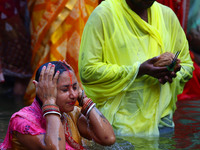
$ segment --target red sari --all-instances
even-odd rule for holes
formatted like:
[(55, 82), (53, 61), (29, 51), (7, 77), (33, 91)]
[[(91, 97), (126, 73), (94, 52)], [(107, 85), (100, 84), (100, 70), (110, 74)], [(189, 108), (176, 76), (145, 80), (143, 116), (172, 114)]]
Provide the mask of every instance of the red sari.
[(190, 54), (194, 63), (194, 65), (193, 63), (195, 69), (194, 69), (193, 73), (193, 77), (187, 82), (184, 88), (183, 93), (178, 95), (178, 100), (199, 100), (200, 98), (200, 66), (198, 66), (194, 59), (194, 55), (191, 51)]

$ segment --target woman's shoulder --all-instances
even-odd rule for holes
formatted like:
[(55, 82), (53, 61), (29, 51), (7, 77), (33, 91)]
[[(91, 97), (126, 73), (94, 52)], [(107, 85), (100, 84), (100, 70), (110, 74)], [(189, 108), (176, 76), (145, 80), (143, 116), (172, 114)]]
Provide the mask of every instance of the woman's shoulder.
[(38, 118), (42, 119), (42, 111), (39, 105), (39, 104), (34, 101), (30, 106), (26, 106), (22, 108), (18, 111), (13, 114), (11, 118), (11, 119), (16, 117), (16, 116), (24, 118), (28, 120), (33, 120), (31, 119), (35, 120), (33, 119)]
[(9, 125), (11, 130), (16, 131), (21, 131), (19, 132), (25, 135), (27, 130), (27, 133), (31, 134), (31, 133), (35, 134), (40, 133), (44, 133), (45, 130), (44, 129), (45, 120), (42, 115), (42, 111), (38, 108), (33, 107), (33, 105), (31, 105), (23, 108), (17, 112), (13, 114), (10, 120), (10, 124)]

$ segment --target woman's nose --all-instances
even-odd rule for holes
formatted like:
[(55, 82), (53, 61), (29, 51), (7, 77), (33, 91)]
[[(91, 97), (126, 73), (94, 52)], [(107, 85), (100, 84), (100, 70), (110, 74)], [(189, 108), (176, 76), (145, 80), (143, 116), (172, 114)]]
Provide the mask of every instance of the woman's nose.
[(69, 92), (69, 96), (70, 98), (74, 98), (75, 96), (75, 92), (73, 88), (70, 88)]

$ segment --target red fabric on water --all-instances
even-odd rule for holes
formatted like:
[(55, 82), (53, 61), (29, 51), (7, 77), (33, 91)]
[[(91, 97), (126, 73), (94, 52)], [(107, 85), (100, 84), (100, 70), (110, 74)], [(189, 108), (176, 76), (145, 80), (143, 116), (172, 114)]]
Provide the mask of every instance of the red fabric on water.
[(194, 69), (193, 73), (193, 77), (186, 83), (184, 88), (183, 93), (178, 95), (178, 100), (199, 100), (200, 98), (200, 68), (194, 60), (193, 54), (194, 53), (190, 52), (192, 60), (193, 60), (194, 64), (193, 64), (195, 69)]

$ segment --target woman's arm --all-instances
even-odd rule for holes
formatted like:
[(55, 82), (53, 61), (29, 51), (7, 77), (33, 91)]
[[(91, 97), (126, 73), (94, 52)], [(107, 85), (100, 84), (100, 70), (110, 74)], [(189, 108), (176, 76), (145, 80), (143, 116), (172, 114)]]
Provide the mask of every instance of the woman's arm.
[(19, 142), (25, 147), (30, 150), (59, 150), (64, 150), (65, 148), (65, 141), (64, 132), (62, 124), (58, 115), (50, 114), (45, 116), (47, 126), (46, 129), (46, 134), (36, 135), (35, 136), (26, 134), (21, 134), (17, 132), (16, 133), (16, 137)]
[[(82, 113), (79, 118), (78, 121), (78, 128), (81, 135), (82, 136), (90, 140), (93, 140), (99, 144), (104, 145), (111, 145), (115, 143), (115, 135), (113, 129), (111, 125), (101, 112), (96, 108), (94, 103), (92, 101), (92, 105), (88, 104), (89, 103), (87, 102), (92, 100), (86, 97), (85, 97), (82, 102), (83, 106), (81, 111)], [(87, 108), (87, 105), (91, 106)], [(84, 112), (86, 108), (86, 110), (88, 111)]]
[[(36, 149), (40, 150), (40, 149), (44, 150), (65, 149), (65, 139), (64, 130), (62, 125), (61, 120), (59, 115), (54, 113), (44, 114), (44, 116), (46, 120), (46, 134), (44, 135), (34, 135), (36, 136), (28, 135), (24, 135), (19, 133), (18, 132), (16, 136), (18, 140), (22, 145), (31, 150), (32, 149)], [(56, 106), (53, 108), (56, 108), (57, 85), (57, 82), (59, 73), (58, 71), (54, 77), (53, 77), (55, 65), (49, 64), (47, 68), (43, 67), (40, 75), (39, 82), (35, 81), (34, 82), (34, 83), (36, 87), (36, 91), (37, 95), (43, 103), (43, 110), (45, 113), (44, 107), (45, 105), (52, 106)]]

